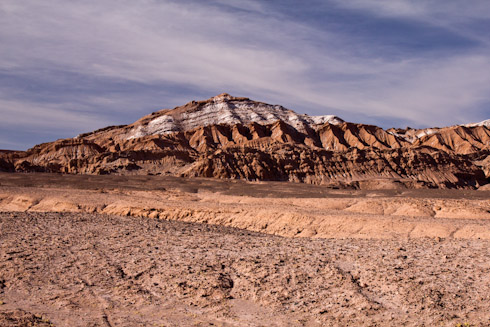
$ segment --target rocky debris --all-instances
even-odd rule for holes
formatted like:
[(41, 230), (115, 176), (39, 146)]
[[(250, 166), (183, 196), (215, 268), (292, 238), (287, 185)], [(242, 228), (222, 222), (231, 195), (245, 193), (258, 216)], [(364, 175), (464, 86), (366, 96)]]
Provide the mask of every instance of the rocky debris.
[(5, 327), (50, 327), (55, 326), (46, 318), (41, 317), (43, 316), (33, 314), (20, 309), (4, 311), (0, 310), (0, 326)]
[(316, 116), (300, 115), (286, 108), (223, 94), (204, 101), (194, 101), (172, 110), (163, 110), (147, 116), (130, 125), (109, 127), (68, 139), (38, 145), (14, 156), (0, 153), (0, 170), (27, 172), (55, 172), (81, 174), (160, 174), (165, 175), (288, 181), (331, 185), (337, 187), (362, 187), (366, 180), (381, 178), (403, 179), (414, 181), (402, 184), (408, 187), (466, 188), (477, 188), (488, 183), (488, 163), (484, 156), (490, 155), (490, 128), (484, 124), (420, 130), (410, 129), (398, 129), (384, 130), (380, 127), (346, 122), (335, 116)]
[(149, 219), (66, 213), (16, 213), (0, 213), (0, 256), (1, 274), (9, 280), (0, 297), (6, 302), (0, 308), (0, 326), (28, 326), (30, 321), (35, 326), (49, 326), (47, 320), (58, 326), (351, 326), (455, 326), (466, 323), (471, 326), (488, 326), (490, 307), (488, 273), (489, 242), (482, 240), (464, 240), (437, 238), (348, 239), (295, 239), (266, 235), (227, 227)]

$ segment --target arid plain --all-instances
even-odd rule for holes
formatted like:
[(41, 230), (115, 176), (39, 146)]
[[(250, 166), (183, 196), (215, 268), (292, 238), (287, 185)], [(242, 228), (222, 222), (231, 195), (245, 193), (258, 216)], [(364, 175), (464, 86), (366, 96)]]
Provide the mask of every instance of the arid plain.
[(337, 189), (307, 184), (151, 176), (108, 176), (1, 173), (0, 181), (0, 326), (370, 326), (490, 326), (490, 190), (407, 189), (382, 179), (372, 180), (371, 190)]

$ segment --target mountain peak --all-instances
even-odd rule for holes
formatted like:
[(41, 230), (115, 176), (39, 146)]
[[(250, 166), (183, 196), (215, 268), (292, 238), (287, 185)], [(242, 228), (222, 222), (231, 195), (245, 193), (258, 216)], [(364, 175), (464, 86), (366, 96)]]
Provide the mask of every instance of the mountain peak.
[(315, 129), (317, 125), (322, 125), (326, 123), (335, 124), (340, 124), (345, 121), (333, 115), (317, 116), (311, 116), (304, 114), (298, 114), (292, 110), (287, 109), (279, 105), (273, 105), (261, 102), (254, 101), (244, 97), (234, 97), (227, 93), (223, 93), (203, 101), (192, 101), (183, 106), (175, 108), (171, 110), (164, 110), (146, 117), (132, 125), (132, 128), (127, 135), (127, 140), (150, 135), (159, 135), (191, 130), (200, 127), (223, 124), (228, 125), (240, 124), (245, 125), (256, 123), (263, 125), (271, 124), (277, 121), (282, 121), (292, 126), (299, 131), (304, 132), (309, 129)]
[(231, 95), (227, 93), (222, 93), (218, 95), (210, 98), (207, 100), (203, 101), (199, 101), (198, 103), (207, 102), (216, 102), (216, 103), (232, 101), (253, 101), (246, 97), (236, 97)]
[(211, 98), (209, 99), (217, 102), (229, 100), (236, 98), (227, 93), (222, 93), (218, 95)]

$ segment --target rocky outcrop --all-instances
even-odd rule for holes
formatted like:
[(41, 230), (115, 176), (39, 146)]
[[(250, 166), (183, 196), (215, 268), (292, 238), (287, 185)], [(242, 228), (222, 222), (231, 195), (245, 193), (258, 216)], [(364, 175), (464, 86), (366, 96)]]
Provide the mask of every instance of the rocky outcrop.
[(4, 158), (0, 158), (0, 171), (6, 172), (10, 172), (14, 171), (14, 166)]
[(484, 173), (486, 178), (490, 180), (490, 153), (482, 154), (480, 158), (477, 158), (481, 160), (476, 160), (475, 159), (474, 164), (482, 169)]
[(109, 127), (69, 139), (42, 144), (14, 156), (0, 155), (0, 170), (55, 172), (82, 174), (162, 174), (166, 175), (289, 181), (331, 185), (337, 187), (362, 188), (372, 186), (371, 180), (391, 180), (380, 184), (408, 187), (475, 188), (488, 183), (488, 157), (490, 153), (490, 129), (484, 124), (420, 130), (412, 129), (396, 129), (384, 130), (380, 127), (346, 122), (335, 116), (316, 116), (300, 115), (280, 106), (266, 104), (224, 94), (205, 101), (194, 101), (172, 110), (162, 110), (151, 114), (130, 125)]
[(0, 150), (0, 172), (14, 172), (15, 168), (13, 163), (15, 160), (16, 155), (17, 151), (14, 151)]
[(437, 131), (436, 133), (419, 138), (414, 144), (414, 146), (420, 145), (433, 147), (446, 152), (453, 152), (459, 154), (469, 154), (477, 152), (481, 150), (490, 150), (490, 129), (485, 126), (466, 127), (464, 126), (454, 126), (452, 127), (444, 128)]

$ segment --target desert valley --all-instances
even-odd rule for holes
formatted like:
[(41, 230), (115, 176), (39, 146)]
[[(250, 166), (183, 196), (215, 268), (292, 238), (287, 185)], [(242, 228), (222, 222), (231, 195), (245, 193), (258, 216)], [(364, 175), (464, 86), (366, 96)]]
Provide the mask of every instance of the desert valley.
[(70, 138), (37, 145), (26, 151), (0, 151), (0, 326), (490, 326), (490, 121), (453, 126), (421, 129), (381, 127), (350, 122), (333, 115), (309, 116), (281, 107), (223, 93), (213, 98), (155, 112), (129, 125), (112, 126)]

